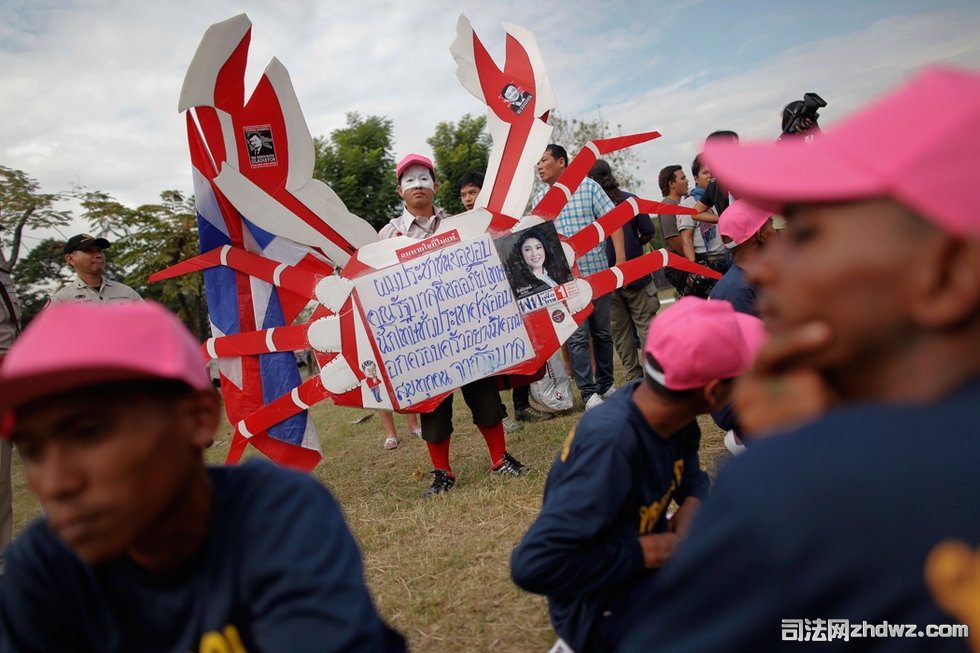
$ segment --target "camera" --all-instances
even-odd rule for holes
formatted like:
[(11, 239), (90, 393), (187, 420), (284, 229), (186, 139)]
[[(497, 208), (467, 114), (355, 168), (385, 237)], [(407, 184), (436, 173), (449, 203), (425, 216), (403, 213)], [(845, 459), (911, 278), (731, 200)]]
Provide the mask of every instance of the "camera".
[[(805, 131), (816, 125), (819, 117), (818, 109), (828, 106), (827, 102), (815, 93), (805, 93), (802, 100), (793, 101), (784, 107), (782, 117), (782, 133), (786, 135)], [(806, 120), (811, 123), (803, 127)]]

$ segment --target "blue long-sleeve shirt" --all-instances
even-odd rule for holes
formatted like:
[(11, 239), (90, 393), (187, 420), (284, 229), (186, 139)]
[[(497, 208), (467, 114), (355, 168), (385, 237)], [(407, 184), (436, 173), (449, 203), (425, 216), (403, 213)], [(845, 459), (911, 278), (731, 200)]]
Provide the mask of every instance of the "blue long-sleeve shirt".
[(556, 632), (578, 653), (588, 653), (596, 620), (612, 597), (626, 591), (646, 574), (639, 535), (666, 532), (666, 510), (672, 498), (681, 503), (689, 496), (706, 497), (710, 481), (697, 462), (700, 431), (695, 421), (667, 439), (652, 430), (630, 397), (641, 379), (620, 389), (603, 404), (587, 412), (567, 440), (549, 472), (541, 512), (511, 556), (511, 573), (516, 584), (529, 591), (547, 595), (551, 620)]
[[(711, 497), (697, 515), (684, 548), (660, 571), (646, 600), (633, 606), (639, 618), (619, 649), (623, 653), (644, 653), (648, 651), (745, 653), (762, 651), (790, 653), (810, 648), (783, 635), (813, 636), (821, 619), (824, 641), (813, 644), (813, 650), (842, 651), (965, 652), (969, 648), (964, 638), (927, 636), (927, 626), (955, 621), (937, 605), (926, 585), (924, 570), (926, 558), (942, 540), (955, 539), (976, 547), (980, 541), (980, 378), (941, 400), (928, 404), (854, 406), (837, 410), (793, 432), (765, 438), (722, 469)], [(919, 636), (876, 638), (864, 632), (863, 625), (886, 623), (912, 625)], [(826, 638), (829, 620), (857, 625), (859, 636)], [(799, 620), (798, 626), (784, 624), (782, 620)]]
[(403, 638), (386, 627), (376, 611), (364, 582), (359, 550), (331, 493), (314, 479), (265, 463), (254, 462), (235, 467), (209, 469), (214, 491), (209, 537), (198, 553), (175, 570), (155, 575), (122, 558), (91, 566), (81, 561), (38, 520), (10, 547), (0, 600), (3, 651), (72, 651), (102, 653), (233, 650), (254, 653), (266, 651), (352, 652), (405, 651)]

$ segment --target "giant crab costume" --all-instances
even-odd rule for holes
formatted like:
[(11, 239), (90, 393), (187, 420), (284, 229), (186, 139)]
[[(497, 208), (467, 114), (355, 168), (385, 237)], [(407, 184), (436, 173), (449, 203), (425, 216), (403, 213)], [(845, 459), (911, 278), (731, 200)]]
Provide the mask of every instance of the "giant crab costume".
[[(202, 254), (153, 275), (153, 281), (203, 269), (213, 336), (202, 346), (218, 363), (228, 417), (235, 431), (227, 462), (237, 462), (248, 442), (279, 463), (309, 471), (321, 458), (319, 442), (308, 408), (328, 398), (338, 405), (427, 413), (458, 386), (491, 375), (510, 385), (530, 382), (591, 311), (591, 300), (666, 265), (717, 279), (717, 273), (662, 249), (582, 279), (574, 262), (639, 213), (694, 213), (690, 209), (632, 197), (594, 223), (560, 242), (572, 276), (555, 289), (518, 304), (496, 246), (521, 231), (554, 220), (600, 155), (661, 136), (655, 132), (589, 142), (531, 212), (523, 217), (533, 183), (533, 168), (551, 137), (546, 115), (556, 104), (534, 37), (527, 29), (506, 24), (506, 64), (499, 70), (463, 15), (451, 48), (462, 85), (488, 107), (488, 122), (493, 144), (485, 183), (474, 210), (443, 221), (434, 236), (419, 242), (403, 236), (381, 241), (369, 223), (351, 214), (329, 186), (313, 178), (314, 146), (285, 67), (274, 58), (246, 103), (244, 77), (251, 23), (244, 13), (208, 28), (186, 75), (178, 107), (186, 113)], [(292, 352), (313, 349), (321, 370), (303, 382)], [(303, 308), (314, 305), (310, 318), (294, 325)]]

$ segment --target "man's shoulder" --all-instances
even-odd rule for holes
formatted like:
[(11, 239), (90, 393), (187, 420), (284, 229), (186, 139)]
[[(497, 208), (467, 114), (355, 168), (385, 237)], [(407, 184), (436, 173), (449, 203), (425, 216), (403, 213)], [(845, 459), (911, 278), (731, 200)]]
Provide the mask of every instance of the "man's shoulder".
[(68, 283), (53, 293), (50, 297), (50, 302), (55, 303), (89, 299), (92, 292), (86, 284), (77, 277), (76, 277)]
[(326, 492), (325, 488), (309, 476), (300, 472), (284, 468), (266, 461), (254, 460), (239, 465), (231, 466), (212, 466), (207, 469), (216, 487), (231, 496), (238, 497), (245, 493), (253, 492), (263, 496), (262, 500), (269, 499), (276, 502), (283, 496), (292, 496), (298, 493), (310, 493), (317, 494)]
[(104, 278), (103, 282), (108, 292), (112, 298), (123, 298), (142, 299), (138, 292), (131, 287), (121, 282), (106, 278)]
[(618, 390), (600, 405), (588, 411), (583, 415), (575, 429), (574, 439), (578, 441), (580, 446), (591, 448), (617, 447), (621, 449), (628, 450), (636, 444), (636, 435), (641, 432), (653, 433), (648, 424), (639, 417), (639, 410), (632, 398), (632, 393), (637, 383), (631, 383)]
[[(975, 410), (980, 398), (980, 384), (978, 380), (933, 403), (913, 405), (866, 404), (837, 409), (805, 425), (763, 439), (750, 447), (750, 454), (732, 461), (724, 471), (736, 485), (746, 489), (751, 486), (787, 490), (775, 494), (787, 498), (796, 493), (804, 501), (821, 487), (849, 488), (862, 495), (884, 495), (895, 492), (892, 481), (907, 476), (925, 484), (927, 476), (940, 483), (954, 469), (980, 465), (980, 439), (973, 436), (980, 428), (980, 411)], [(967, 484), (980, 492), (980, 476)]]
[(86, 572), (86, 565), (52, 534), (42, 517), (31, 523), (11, 542), (4, 555), (6, 559), (4, 579), (5, 586), (10, 584), (39, 586), (51, 582), (57, 583), (68, 582)]
[(589, 177), (585, 177), (582, 182), (576, 190), (575, 194), (579, 194), (591, 198), (593, 202), (602, 205), (608, 206), (607, 211), (615, 207), (615, 205), (601, 186), (595, 181)]

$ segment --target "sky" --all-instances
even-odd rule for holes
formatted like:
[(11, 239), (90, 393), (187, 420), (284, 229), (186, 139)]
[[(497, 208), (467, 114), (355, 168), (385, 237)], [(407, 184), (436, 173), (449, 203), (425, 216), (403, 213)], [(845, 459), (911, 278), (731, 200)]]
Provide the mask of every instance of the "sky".
[[(338, 1), (168, 0), (157, 2), (94, 0), (0, 0), (0, 165), (22, 170), (38, 181), (44, 193), (80, 186), (105, 192), (129, 207), (157, 201), (163, 189), (192, 190), (184, 121), (176, 108), (183, 77), (206, 28), (244, 11), (253, 23), (246, 87), (252, 89), (272, 56), (286, 66), (313, 137), (344, 127), (347, 112), (388, 117), (393, 121), (396, 160), (413, 151), (432, 156), (426, 141), (438, 123), (486, 111), (458, 82), (450, 49), (459, 13), (464, 13), (499, 65), (504, 61), (504, 22), (520, 25), (534, 32), (562, 115), (589, 121), (601, 117), (624, 134), (657, 130), (664, 136), (635, 148), (641, 166), (633, 174), (644, 182), (638, 194), (658, 200), (657, 173), (664, 165), (681, 164), (688, 170), (706, 135), (716, 129), (736, 129), (744, 139), (776, 139), (783, 105), (811, 91), (828, 101), (819, 121), (824, 129), (928, 64), (940, 62), (980, 70), (980, 2), (973, 0), (842, 0), (765, 2), (730, 0), (609, 0), (604, 2), (501, 0)], [(56, 233), (27, 233), (24, 249)], [(80, 220), (61, 233), (65, 237), (85, 228)]]

